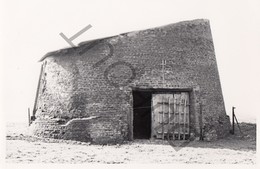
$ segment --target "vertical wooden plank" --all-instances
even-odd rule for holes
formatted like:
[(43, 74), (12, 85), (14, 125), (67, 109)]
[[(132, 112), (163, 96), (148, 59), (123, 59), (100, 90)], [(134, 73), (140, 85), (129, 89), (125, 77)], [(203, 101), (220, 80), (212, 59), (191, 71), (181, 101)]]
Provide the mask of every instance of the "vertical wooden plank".
[(180, 132), (181, 126), (180, 127), (181, 113), (180, 108), (181, 104), (180, 99), (180, 95), (177, 96), (179, 96), (177, 100), (177, 104), (178, 118), (179, 116), (178, 121), (178, 140), (180, 140), (180, 136), (181, 132), (180, 134), (181, 130)]
[(176, 122), (175, 123), (176, 119), (176, 101), (175, 94), (172, 96), (174, 96), (173, 99), (173, 128), (172, 133), (173, 131), (173, 140), (175, 140), (175, 136)]
[(158, 116), (158, 127), (160, 125), (161, 126), (157, 131), (157, 138), (162, 138), (162, 134), (163, 126), (162, 127), (163, 123), (162, 125), (162, 119), (163, 105), (160, 103), (162, 99), (162, 95), (160, 94), (156, 95), (158, 96), (157, 104), (160, 104), (158, 105), (160, 108), (161, 109), (157, 108), (158, 112), (157, 110)]
[(151, 137), (152, 139), (155, 134), (154, 135), (154, 130), (155, 126), (154, 128), (155, 124), (155, 114), (154, 110), (155, 112), (154, 107), (154, 99), (155, 95), (153, 93), (152, 96), (152, 105), (151, 103), (152, 107), (151, 106), (152, 113), (152, 118), (151, 131)]
[(154, 128), (155, 123), (155, 119), (154, 108), (154, 96), (156, 95), (152, 94), (152, 98), (151, 102), (152, 102), (151, 104), (152, 108), (151, 106), (152, 115), (151, 113), (152, 118), (151, 116), (152, 119), (151, 130), (151, 138), (153, 138), (154, 134), (154, 130), (155, 126)]
[(164, 95), (162, 95), (162, 139), (164, 139)]
[(173, 129), (174, 125), (173, 127), (174, 123), (174, 115), (173, 110), (174, 112), (173, 108), (174, 104), (173, 94), (172, 94), (169, 100), (170, 100), (170, 104), (169, 108), (170, 114), (169, 118), (170, 130), (170, 136), (174, 137), (172, 136), (173, 134)]
[(183, 135), (184, 133), (183, 138), (185, 141), (186, 133), (186, 100), (184, 97), (184, 106), (183, 104), (184, 108), (184, 112), (183, 125)]
[(186, 109), (187, 113), (186, 118), (187, 116), (187, 132), (189, 135), (190, 129), (189, 131), (190, 126), (189, 122), (190, 124), (190, 118), (189, 120), (190, 115), (189, 110), (190, 112), (189, 108), (190, 104), (189, 99), (189, 94), (187, 91), (186, 95), (187, 105)]
[(180, 132), (181, 130), (180, 134), (182, 137), (179, 138), (182, 139), (183, 139), (183, 132), (184, 132), (183, 129), (184, 113), (184, 105), (183, 100), (184, 102), (183, 97), (183, 91), (180, 95), (180, 117), (181, 115), (180, 124)]
[(154, 120), (152, 126), (152, 137), (160, 138), (161, 136), (160, 137), (160, 132), (161, 128), (156, 129), (156, 127), (160, 126), (161, 125), (160, 123), (160, 119), (161, 113), (160, 115), (161, 107), (158, 102), (160, 101), (160, 98), (161, 96), (157, 94), (153, 94), (152, 96), (153, 104), (152, 103), (153, 107), (153, 118)]
[[(159, 126), (161, 122), (160, 119), (160, 114), (159, 108), (156, 107), (156, 111), (158, 118), (158, 124)], [(156, 104), (156, 106), (160, 107), (160, 110), (162, 108), (161, 105), (158, 105), (157, 104), (160, 104), (158, 102), (160, 102), (160, 98), (161, 100), (160, 95), (157, 95), (158, 100), (156, 100), (157, 103)]]
[(175, 115), (175, 129), (174, 133), (178, 134), (177, 135), (177, 138), (179, 141), (180, 137), (180, 94), (174, 94), (175, 108), (174, 107)]
[(171, 115), (170, 108), (171, 104), (170, 103), (170, 97), (168, 97), (168, 132), (167, 130), (168, 138), (169, 141), (170, 137), (170, 120), (171, 116), (170, 113)]

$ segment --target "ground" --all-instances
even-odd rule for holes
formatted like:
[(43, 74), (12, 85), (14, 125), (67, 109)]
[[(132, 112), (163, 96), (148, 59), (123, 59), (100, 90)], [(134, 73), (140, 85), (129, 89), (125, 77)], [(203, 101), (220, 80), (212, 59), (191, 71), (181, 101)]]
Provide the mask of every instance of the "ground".
[(48, 139), (36, 138), (28, 135), (26, 124), (20, 124), (15, 123), (7, 125), (6, 148), (6, 162), (9, 163), (105, 163), (109, 164), (114, 163), (172, 163), (188, 163), (211, 164), (256, 164), (256, 124), (242, 123), (241, 126), (243, 137), (236, 127), (236, 134), (228, 136), (227, 138), (218, 140), (213, 142), (197, 141), (193, 141), (183, 147), (171, 146), (168, 141), (136, 140), (132, 142), (126, 142), (120, 145), (92, 145), (89, 143), (65, 140)]

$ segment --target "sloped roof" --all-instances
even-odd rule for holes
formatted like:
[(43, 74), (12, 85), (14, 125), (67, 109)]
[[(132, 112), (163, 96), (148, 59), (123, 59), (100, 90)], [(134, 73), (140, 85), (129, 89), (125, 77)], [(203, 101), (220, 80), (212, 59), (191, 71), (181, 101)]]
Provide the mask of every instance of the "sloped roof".
[(71, 47), (60, 49), (55, 51), (49, 52), (42, 57), (39, 61), (40, 62), (44, 60), (48, 57), (51, 56), (60, 55), (64, 53), (64, 54), (74, 49), (82, 47), (82, 46), (91, 45), (91, 43), (106, 39), (109, 39), (122, 36), (132, 36), (139, 33), (153, 31), (153, 30), (162, 29), (170, 29), (177, 26), (190, 24), (207, 23), (210, 21), (207, 19), (194, 19), (196, 20), (183, 21), (175, 23), (169, 24), (162, 26), (151, 28), (143, 30), (134, 31), (118, 34), (120, 35), (115, 35), (113, 36), (96, 39), (82, 42), (80, 43), (75, 47)]

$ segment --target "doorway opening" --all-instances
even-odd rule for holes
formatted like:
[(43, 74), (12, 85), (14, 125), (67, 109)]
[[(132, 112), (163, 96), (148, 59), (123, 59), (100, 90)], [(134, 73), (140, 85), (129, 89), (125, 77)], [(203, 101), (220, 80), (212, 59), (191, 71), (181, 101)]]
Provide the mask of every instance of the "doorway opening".
[(136, 89), (132, 91), (133, 97), (133, 132), (133, 139), (148, 139), (152, 138), (159, 139), (185, 140), (189, 139), (190, 133), (190, 90), (186, 89), (155, 89), (157, 90), (149, 89)]
[(134, 139), (150, 139), (151, 137), (151, 102), (152, 96), (151, 91), (142, 91), (134, 90), (133, 93), (133, 135)]

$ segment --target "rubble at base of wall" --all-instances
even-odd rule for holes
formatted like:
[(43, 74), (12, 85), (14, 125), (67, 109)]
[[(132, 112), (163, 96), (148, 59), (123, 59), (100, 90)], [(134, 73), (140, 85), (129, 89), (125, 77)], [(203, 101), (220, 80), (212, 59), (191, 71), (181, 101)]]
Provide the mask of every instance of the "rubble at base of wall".
[(203, 135), (204, 141), (214, 141), (218, 139), (220, 139), (228, 135), (229, 135), (231, 127), (230, 123), (230, 119), (228, 115), (221, 115), (223, 116), (213, 117), (208, 117), (209, 122), (205, 122), (204, 127)]
[[(48, 138), (58, 139), (71, 140), (86, 142), (90, 142), (94, 144), (116, 144), (121, 143), (124, 141), (124, 137), (123, 137), (121, 132), (115, 131), (114, 132), (112, 128), (110, 132), (106, 131), (104, 133), (103, 129), (108, 127), (104, 121), (99, 121), (99, 117), (94, 117), (90, 118), (79, 118), (73, 119), (69, 121), (65, 124), (59, 125), (55, 119), (46, 121), (47, 120), (38, 120), (34, 121), (30, 127), (30, 133), (35, 136), (39, 137)], [(118, 129), (113, 129), (116, 130)]]
[(212, 130), (204, 134), (204, 140), (207, 141), (213, 141), (217, 140), (218, 137), (217, 134), (216, 130)]

